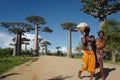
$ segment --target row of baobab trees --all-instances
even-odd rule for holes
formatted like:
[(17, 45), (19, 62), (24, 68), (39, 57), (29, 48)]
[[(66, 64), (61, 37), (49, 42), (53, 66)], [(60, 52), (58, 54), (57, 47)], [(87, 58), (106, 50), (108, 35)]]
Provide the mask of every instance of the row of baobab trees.
[[(39, 42), (43, 39), (38, 38), (38, 35), (39, 31), (46, 32), (51, 32), (54, 30), (50, 29), (51, 28), (47, 26), (45, 27), (41, 27), (38, 25), (44, 25), (46, 23), (44, 18), (40, 16), (31, 15), (33, 16), (29, 16), (25, 18), (25, 20), (33, 24), (35, 27), (34, 27), (30, 24), (29, 23), (17, 22), (0, 22), (0, 26), (7, 28), (8, 30), (9, 31), (15, 34), (17, 36), (12, 40), (16, 43), (14, 44), (10, 44), (13, 45), (14, 45), (14, 50), (13, 48), (14, 52), (13, 50), (13, 56), (20, 55), (21, 55), (21, 45), (23, 44), (27, 45), (29, 43), (25, 43), (25, 41), (29, 41), (29, 39), (23, 38), (22, 39), (22, 34), (23, 36), (25, 32), (30, 32), (31, 30), (35, 30), (35, 33), (34, 46), (33, 50), (32, 55), (37, 56), (38, 54), (39, 46)], [(47, 41), (43, 41), (45, 42), (41, 44), (44, 45), (44, 46), (48, 44), (51, 44)]]
[[(10, 44), (14, 46), (13, 52), (13, 56), (17, 56), (21, 55), (21, 48), (22, 44), (25, 44), (26, 47), (28, 45), (28, 41), (30, 41), (29, 39), (25, 38), (24, 38), (21, 36), (25, 34), (23, 33), (29, 32), (33, 30), (35, 30), (35, 34), (34, 45), (32, 52), (33, 57), (34, 56), (38, 56), (39, 54), (39, 50), (40, 48), (39, 43), (44, 39), (38, 38), (39, 31), (46, 32), (50, 32), (50, 33), (54, 31), (49, 27), (48, 26), (44, 27), (40, 27), (40, 25), (44, 25), (46, 23), (44, 18), (40, 16), (39, 16), (31, 15), (33, 16), (29, 16), (25, 18), (25, 20), (33, 24), (33, 27), (32, 25), (28, 23), (18, 22), (0, 22), (0, 26), (7, 28), (8, 30), (9, 31), (15, 34), (16, 36), (17, 37), (13, 38), (13, 40), (15, 43), (16, 44), (12, 44), (12, 43)], [(63, 29), (67, 29), (68, 31), (68, 52), (67, 57), (71, 57), (72, 54), (71, 49), (71, 32), (73, 31), (77, 31), (76, 28), (77, 24), (72, 22), (65, 22), (61, 24), (61, 25)], [(52, 44), (48, 41), (45, 41), (40, 44), (44, 47), (45, 51), (45, 54), (47, 54), (47, 45), (51, 45)]]

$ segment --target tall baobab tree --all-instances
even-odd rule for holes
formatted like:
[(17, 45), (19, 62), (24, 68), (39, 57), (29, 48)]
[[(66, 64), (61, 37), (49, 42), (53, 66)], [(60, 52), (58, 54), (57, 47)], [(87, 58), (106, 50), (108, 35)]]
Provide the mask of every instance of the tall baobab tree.
[[(35, 31), (35, 40), (34, 44), (33, 55), (36, 56), (38, 55), (39, 45), (38, 40), (39, 28), (45, 32), (48, 32), (46, 31), (50, 32), (47, 30), (47, 31), (43, 29), (40, 27), (38, 26), (42, 24), (43, 25), (46, 23), (44, 18), (40, 16), (31, 15), (33, 16), (29, 16), (25, 18), (28, 22), (33, 23), (35, 26), (36, 24)], [(52, 31), (49, 27), (47, 28), (51, 31)]]
[(22, 38), (22, 34), (24, 34), (26, 32), (31, 32), (29, 31), (34, 29), (33, 28), (31, 25), (25, 23), (19, 22), (1, 22), (1, 26), (4, 26), (2, 27), (8, 28), (9, 31), (15, 34), (16, 34), (15, 46), (16, 50), (15, 48), (16, 52), (15, 50), (15, 55), (20, 55), (21, 51), (21, 44), (22, 40), (21, 42)]
[(68, 30), (68, 50), (67, 57), (70, 58), (72, 57), (72, 49), (71, 51), (72, 48), (72, 43), (71, 45), (72, 40), (71, 39), (72, 35), (71, 37), (71, 32), (76, 32), (77, 31), (76, 28), (77, 24), (72, 22), (63, 22), (65, 23), (61, 23), (61, 25), (64, 30)]
[(39, 29), (38, 29), (40, 24), (44, 25), (46, 23), (44, 18), (40, 16), (36, 16), (32, 15), (33, 16), (29, 16), (25, 18), (28, 22), (33, 23), (35, 26), (36, 24), (35, 31), (35, 40), (34, 45), (33, 54), (34, 56), (38, 55), (38, 44), (39, 46), (38, 41), (38, 35), (39, 31), (38, 33)]
[(99, 26), (101, 30), (102, 28), (101, 27), (105, 24), (107, 17), (107, 16), (117, 12), (120, 10), (120, 0), (80, 0), (83, 4), (83, 5), (81, 9), (81, 11), (83, 11), (85, 13), (92, 15), (94, 17), (99, 19)]

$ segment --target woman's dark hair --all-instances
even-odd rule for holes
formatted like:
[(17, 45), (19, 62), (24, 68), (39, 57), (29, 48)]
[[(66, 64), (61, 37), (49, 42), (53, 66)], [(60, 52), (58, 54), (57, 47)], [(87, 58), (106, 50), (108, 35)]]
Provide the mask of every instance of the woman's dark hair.
[(85, 27), (84, 31), (85, 33), (89, 33), (90, 31), (90, 27)]
[(103, 31), (99, 31), (98, 34), (99, 37), (100, 33), (103, 33), (104, 36), (104, 32)]

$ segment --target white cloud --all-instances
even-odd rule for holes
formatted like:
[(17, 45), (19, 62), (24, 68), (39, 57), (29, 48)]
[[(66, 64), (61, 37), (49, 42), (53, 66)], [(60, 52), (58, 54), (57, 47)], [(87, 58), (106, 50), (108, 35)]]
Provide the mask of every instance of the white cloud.
[(65, 53), (67, 52), (67, 47), (62, 47), (61, 50), (64, 54)]
[[(68, 52), (67, 51), (67, 47), (60, 47), (62, 48), (58, 49), (64, 53)], [(50, 51), (54, 53), (55, 52), (57, 51), (56, 47), (55, 49), (49, 49)]]
[(4, 48), (9, 47), (11, 47), (9, 44), (14, 42), (12, 40), (14, 36), (11, 35), (7, 33), (0, 32), (0, 47)]
[[(61, 47), (62, 48), (58, 49), (64, 53), (67, 53), (67, 47)], [(54, 49), (48, 49), (52, 52), (56, 52), (58, 50)], [(72, 53), (75, 53), (75, 51), (73, 47), (72, 49)]]

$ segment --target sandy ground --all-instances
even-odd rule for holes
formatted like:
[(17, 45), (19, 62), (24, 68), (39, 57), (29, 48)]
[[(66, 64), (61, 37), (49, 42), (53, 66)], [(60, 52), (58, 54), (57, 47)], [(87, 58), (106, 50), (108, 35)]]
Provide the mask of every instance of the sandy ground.
[[(77, 76), (77, 74), (81, 65), (81, 60), (79, 59), (71, 59), (64, 57), (47, 56), (41, 56), (38, 61), (34, 62), (29, 62), (24, 64), (20, 66), (18, 66), (6, 73), (2, 75), (0, 75), (0, 80), (89, 80), (90, 76), (89, 76), (90, 74), (86, 71), (85, 70), (82, 74), (82, 79), (79, 79)], [(104, 63), (104, 68), (106, 80), (120, 80), (120, 66), (111, 64), (108, 64)], [(94, 80), (101, 80), (101, 75), (99, 71), (99, 69), (96, 69)]]

